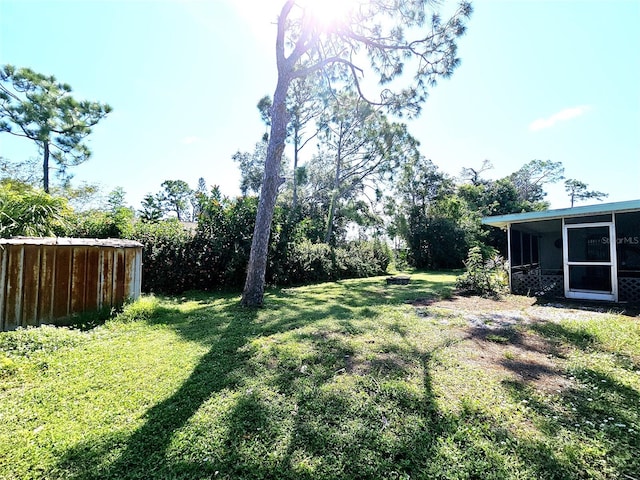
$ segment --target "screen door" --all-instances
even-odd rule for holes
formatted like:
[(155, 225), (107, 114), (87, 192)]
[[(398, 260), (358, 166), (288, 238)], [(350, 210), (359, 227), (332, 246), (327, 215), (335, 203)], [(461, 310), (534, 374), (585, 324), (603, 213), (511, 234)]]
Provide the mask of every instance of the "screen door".
[(564, 225), (563, 239), (564, 247), (564, 275), (565, 297), (572, 298), (617, 301), (617, 285), (614, 224), (607, 222), (601, 223)]

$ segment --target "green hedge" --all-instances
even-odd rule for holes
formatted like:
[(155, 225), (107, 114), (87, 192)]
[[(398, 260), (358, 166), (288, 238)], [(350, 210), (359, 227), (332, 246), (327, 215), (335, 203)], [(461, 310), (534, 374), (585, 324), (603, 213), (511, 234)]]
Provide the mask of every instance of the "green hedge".
[[(196, 231), (188, 231), (175, 219), (156, 222), (133, 221), (131, 212), (125, 208), (111, 212), (90, 212), (76, 216), (69, 224), (65, 233), (70, 236), (99, 238), (114, 237), (133, 239), (143, 244), (142, 290), (146, 292), (176, 294), (189, 290), (238, 289), (243, 288), (250, 251), (257, 207), (257, 197), (239, 197), (233, 200), (213, 196), (203, 206)], [(308, 222), (292, 222), (286, 209), (276, 208), (270, 241), (266, 282), (272, 285), (291, 285), (384, 274), (391, 260), (391, 253), (386, 244), (378, 241), (349, 243), (337, 248), (321, 243), (313, 243), (308, 240)]]
[(439, 269), (458, 268), (462, 267), (471, 243), (467, 232), (453, 220), (448, 218), (428, 217), (419, 214), (415, 214), (410, 217), (408, 242), (409, 252), (409, 261), (414, 267), (422, 269)]
[(179, 293), (192, 288), (188, 279), (188, 275), (190, 259), (190, 245), (193, 240), (192, 235), (186, 231), (179, 222), (175, 220), (152, 223), (139, 222), (135, 224), (132, 239), (143, 243), (142, 288), (145, 292)]
[[(251, 243), (251, 235), (242, 230), (231, 232), (204, 226), (194, 234), (189, 234), (176, 222), (161, 222), (154, 224), (138, 223), (133, 234), (134, 239), (143, 243), (143, 291), (174, 294), (189, 290), (209, 290), (223, 288), (243, 288)], [(315, 244), (305, 240), (297, 242), (284, 242), (272, 241), (266, 279), (269, 284), (285, 285), (300, 284), (384, 274), (391, 260), (391, 253), (386, 244), (377, 241), (367, 242), (353, 242), (341, 248), (333, 248), (326, 244)]]
[(391, 251), (385, 243), (378, 241), (362, 241), (352, 242), (343, 247), (334, 248), (324, 243), (314, 243), (306, 240), (293, 245), (288, 261), (289, 274), (283, 283), (290, 284), (300, 284), (350, 278), (358, 278), (384, 274), (391, 260)]

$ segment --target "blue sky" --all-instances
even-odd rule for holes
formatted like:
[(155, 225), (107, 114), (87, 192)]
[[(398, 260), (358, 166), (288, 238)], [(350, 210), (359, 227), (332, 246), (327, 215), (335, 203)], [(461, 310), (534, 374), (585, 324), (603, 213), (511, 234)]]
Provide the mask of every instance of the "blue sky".
[[(162, 180), (183, 179), (195, 187), (199, 177), (204, 177), (209, 185), (218, 184), (226, 195), (238, 194), (239, 174), (231, 156), (238, 150), (249, 151), (265, 131), (255, 106), (259, 98), (275, 89), (274, 24), (280, 1), (183, 0), (131, 1), (0, 0), (0, 63), (26, 66), (71, 84), (77, 97), (109, 103), (115, 110), (95, 128), (88, 142), (94, 157), (74, 170), (76, 181), (100, 183), (107, 192), (117, 186), (123, 187), (135, 209), (145, 194), (159, 191)], [(421, 141), (421, 152), (449, 174), (457, 175), (463, 167), (479, 167), (486, 158), (496, 167), (486, 175), (493, 179), (507, 175), (533, 159), (562, 161), (567, 177), (580, 179), (594, 189), (609, 193), (608, 201), (640, 199), (640, 1), (500, 1), (478, 0), (459, 50), (462, 63), (451, 79), (441, 81), (431, 92), (420, 118), (410, 122), (410, 130)], [(15, 161), (37, 155), (34, 144), (2, 134), (0, 138), (0, 155)], [(561, 184), (550, 188), (549, 199), (555, 209), (570, 206)]]

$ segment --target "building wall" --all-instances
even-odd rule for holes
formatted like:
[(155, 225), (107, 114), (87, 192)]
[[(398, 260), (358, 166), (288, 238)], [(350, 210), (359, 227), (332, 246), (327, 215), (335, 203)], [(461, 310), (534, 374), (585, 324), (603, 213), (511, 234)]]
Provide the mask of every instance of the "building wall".
[(560, 229), (558, 232), (546, 232), (539, 238), (540, 254), (540, 268), (546, 271), (550, 270), (562, 272), (563, 266), (562, 237), (562, 233)]
[[(512, 273), (512, 289), (514, 293), (538, 295), (548, 294), (560, 296), (564, 295), (563, 273), (562, 225), (561, 220), (534, 222), (511, 225), (512, 232), (521, 230), (538, 237), (540, 270), (520, 269), (515, 263)], [(617, 263), (618, 299), (622, 302), (640, 302), (640, 212), (628, 212), (615, 214)], [(611, 215), (607, 217), (584, 217), (568, 219), (569, 223), (581, 223), (591, 221), (611, 221)]]
[(616, 228), (618, 275), (619, 301), (636, 302), (640, 303), (640, 212), (624, 213), (616, 214)]

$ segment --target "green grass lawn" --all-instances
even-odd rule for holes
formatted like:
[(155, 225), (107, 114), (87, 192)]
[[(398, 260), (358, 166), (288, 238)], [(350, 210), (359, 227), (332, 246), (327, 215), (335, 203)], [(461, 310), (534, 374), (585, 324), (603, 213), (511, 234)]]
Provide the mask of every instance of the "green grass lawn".
[(415, 273), (409, 286), (387, 286), (382, 277), (269, 291), (264, 309), (252, 310), (240, 308), (238, 295), (193, 293), (182, 298), (145, 298), (127, 307), (121, 316), (89, 331), (47, 327), (0, 334), (0, 479), (259, 479), (418, 479), (447, 478), (470, 479), (640, 479), (640, 317), (606, 314), (533, 321), (482, 334), (470, 328), (468, 319), (450, 309), (411, 306), (409, 300), (450, 297), (455, 276)]

